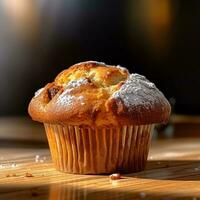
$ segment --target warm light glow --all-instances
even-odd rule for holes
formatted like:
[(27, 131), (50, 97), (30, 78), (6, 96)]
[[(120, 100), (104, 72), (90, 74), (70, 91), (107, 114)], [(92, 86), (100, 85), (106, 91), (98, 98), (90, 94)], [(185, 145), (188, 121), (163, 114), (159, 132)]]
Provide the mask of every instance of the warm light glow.
[[(134, 7), (132, 7), (131, 15), (133, 19), (136, 18), (136, 21), (133, 22), (136, 23), (140, 30), (142, 34), (149, 44), (151, 53), (155, 53), (155, 57), (160, 57), (164, 55), (167, 51), (169, 47), (171, 38), (170, 35), (172, 20), (172, 14), (171, 1), (167, 0), (140, 0), (137, 5), (137, 9)], [(135, 26), (134, 24), (131, 26)]]
[(37, 36), (38, 28), (38, 14), (36, 5), (35, 1), (23, 0), (1, 0), (1, 2), (0, 2), (5, 10), (5, 12), (10, 21), (14, 27), (17, 32), (28, 39), (32, 39), (36, 37)]
[(168, 0), (161, 0), (163, 1), (157, 0), (148, 0), (148, 19), (147, 17), (148, 24), (147, 22), (148, 28), (149, 36), (151, 40), (155, 50), (158, 54), (159, 52), (161, 53), (167, 49), (167, 47), (169, 40), (169, 33), (171, 22), (171, 12), (170, 1)]
[(163, 0), (161, 1), (155, 0), (149, 2), (149, 22), (151, 22), (154, 27), (160, 27), (160, 28), (164, 26), (164, 27), (168, 27), (170, 23), (171, 13), (170, 5), (169, 0)]
[(5, 8), (12, 17), (18, 19), (16, 20), (23, 19), (25, 12), (26, 14), (28, 7), (29, 9), (29, 3), (27, 3), (31, 1), (23, 0), (2, 0), (2, 2), (5, 7)]

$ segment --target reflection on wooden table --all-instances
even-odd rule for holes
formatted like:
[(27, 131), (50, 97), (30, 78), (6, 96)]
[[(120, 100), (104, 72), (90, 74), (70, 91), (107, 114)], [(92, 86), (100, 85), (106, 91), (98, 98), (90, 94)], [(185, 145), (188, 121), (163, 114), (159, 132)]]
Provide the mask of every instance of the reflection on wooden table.
[[(39, 139), (39, 136), (33, 136), (33, 143), (31, 143), (31, 134), (25, 138), (21, 137), (21, 141), (13, 136), (8, 136), (15, 142), (10, 143), (2, 133), (0, 141), (1, 144), (0, 149), (0, 199), (21, 199), (52, 200), (57, 199), (61, 200), (68, 199), (102, 199), (181, 199), (200, 199), (200, 138), (196, 137), (162, 139), (154, 140), (152, 143), (147, 166), (145, 171), (138, 173), (128, 174), (124, 174), (120, 180), (111, 181), (108, 175), (75, 175), (62, 173), (54, 169), (50, 156), (50, 153), (46, 144), (43, 139)], [(4, 127), (0, 132), (8, 130), (12, 133), (11, 128)], [(23, 133), (23, 124), (18, 123)], [(4, 120), (5, 124), (9, 125), (8, 120)], [(33, 134), (39, 134), (36, 130)], [(35, 125), (28, 124), (31, 127)], [(6, 141), (6, 145), (2, 143)]]

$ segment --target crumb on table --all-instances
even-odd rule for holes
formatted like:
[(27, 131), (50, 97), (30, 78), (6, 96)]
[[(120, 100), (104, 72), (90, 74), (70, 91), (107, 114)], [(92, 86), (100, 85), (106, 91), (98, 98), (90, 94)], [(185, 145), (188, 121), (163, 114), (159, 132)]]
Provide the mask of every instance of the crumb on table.
[(111, 174), (110, 177), (111, 180), (116, 180), (121, 179), (121, 175), (118, 173), (113, 173), (115, 174)]
[(25, 177), (34, 177), (33, 174), (27, 172), (25, 175)]
[(14, 173), (9, 173), (11, 174), (6, 174), (6, 177), (16, 177), (16, 174)]

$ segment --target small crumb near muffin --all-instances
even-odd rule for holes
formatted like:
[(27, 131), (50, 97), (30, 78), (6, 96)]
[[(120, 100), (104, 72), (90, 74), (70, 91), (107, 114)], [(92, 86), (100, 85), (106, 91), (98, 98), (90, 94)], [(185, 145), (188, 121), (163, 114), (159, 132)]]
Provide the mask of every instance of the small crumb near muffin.
[(140, 196), (141, 198), (145, 198), (146, 197), (146, 193), (144, 192), (140, 192)]
[(195, 171), (199, 171), (200, 169), (199, 167), (194, 168)]
[(153, 156), (150, 156), (149, 159), (152, 160), (153, 160)]
[(117, 180), (121, 179), (121, 177), (120, 173), (113, 173), (115, 174), (111, 174), (110, 177), (111, 180)]
[(6, 174), (6, 177), (16, 177), (16, 174), (14, 173), (9, 173), (11, 174)]
[(27, 172), (25, 175), (25, 177), (34, 177), (33, 174)]
[(35, 162), (38, 163), (39, 161), (40, 156), (38, 155), (36, 155), (35, 158)]

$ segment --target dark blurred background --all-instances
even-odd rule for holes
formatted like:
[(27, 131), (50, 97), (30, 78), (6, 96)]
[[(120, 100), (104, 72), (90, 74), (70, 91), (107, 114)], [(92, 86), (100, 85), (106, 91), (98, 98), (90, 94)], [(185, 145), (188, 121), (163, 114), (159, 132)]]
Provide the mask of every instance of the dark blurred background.
[(141, 73), (156, 84), (159, 89), (162, 90), (168, 99), (175, 103), (174, 112), (180, 114), (200, 114), (200, 10), (200, 1), (196, 0), (121, 0), (110, 1), (106, 0), (7, 0), (0, 0), (0, 7), (0, 116), (13, 115), (22, 115), (27, 114), (27, 106), (35, 91), (54, 78), (60, 71), (78, 62), (89, 60), (93, 60), (102, 61), (108, 64), (119, 64), (128, 68), (132, 72)]

